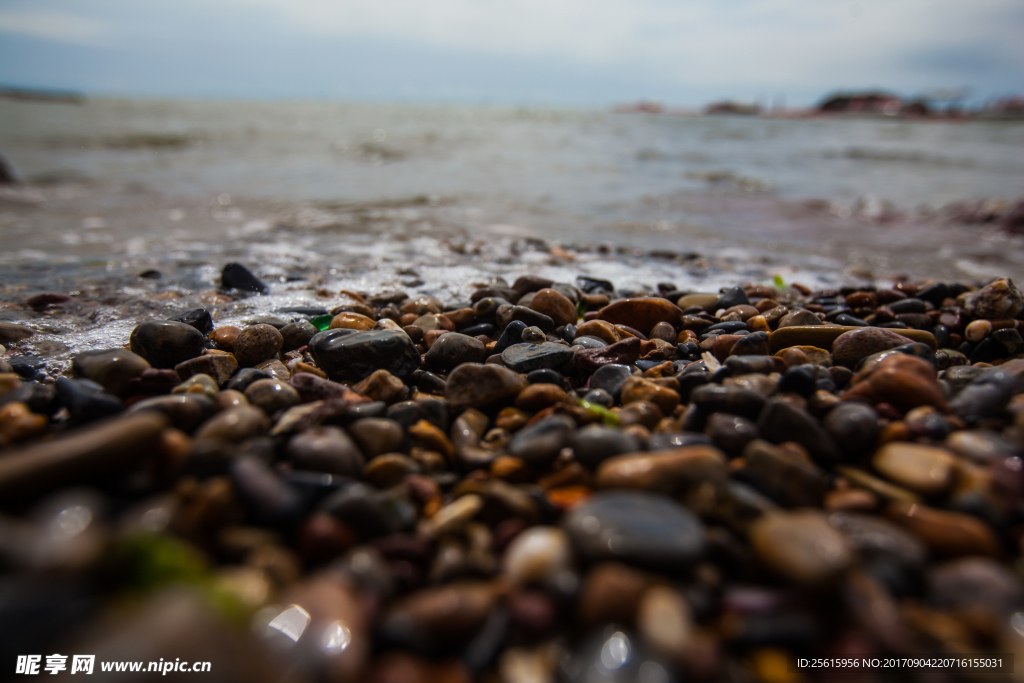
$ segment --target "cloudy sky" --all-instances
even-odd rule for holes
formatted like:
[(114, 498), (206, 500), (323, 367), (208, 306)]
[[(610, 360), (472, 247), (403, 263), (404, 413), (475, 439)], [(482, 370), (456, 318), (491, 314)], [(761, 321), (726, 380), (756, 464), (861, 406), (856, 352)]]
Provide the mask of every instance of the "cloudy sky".
[(0, 84), (82, 90), (88, 93), (164, 97), (289, 98), (480, 102), (515, 104), (598, 105), (647, 98), (680, 105), (698, 105), (720, 97), (808, 105), (835, 88), (883, 87), (907, 94), (942, 88), (970, 86), (973, 100), (1024, 91), (1024, 2), (1017, 0), (180, 0), (162, 3), (136, 0), (0, 0)]

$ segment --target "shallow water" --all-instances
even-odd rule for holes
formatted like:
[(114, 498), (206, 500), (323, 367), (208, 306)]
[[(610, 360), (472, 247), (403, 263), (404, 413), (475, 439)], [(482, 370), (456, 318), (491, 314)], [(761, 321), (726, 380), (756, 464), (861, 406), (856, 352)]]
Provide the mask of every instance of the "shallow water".
[[(599, 111), (551, 111), (502, 108), (314, 103), (173, 102), (98, 100), (76, 105), (0, 101), (0, 147), (27, 183), (0, 191), (0, 299), (9, 304), (0, 314), (9, 319), (24, 316), (15, 305), (35, 291), (75, 291), (88, 305), (50, 338), (70, 350), (123, 341), (134, 320), (195, 305), (212, 306), (223, 320), (302, 303), (337, 304), (337, 291), (397, 287), (454, 302), (465, 297), (467, 283), (536, 272), (565, 281), (587, 272), (639, 290), (664, 282), (699, 291), (742, 280), (767, 281), (775, 275), (813, 285), (898, 276), (975, 280), (1001, 275), (1024, 276), (1024, 243), (988, 226), (952, 224), (936, 211), (950, 202), (975, 199), (1012, 200), (1024, 194), (1024, 126), (998, 123), (930, 124), (872, 120), (778, 120), (625, 115)], [(273, 295), (235, 304), (218, 304), (211, 298), (224, 262), (244, 261), (272, 285)], [(136, 277), (147, 268), (161, 272), (155, 281)]]

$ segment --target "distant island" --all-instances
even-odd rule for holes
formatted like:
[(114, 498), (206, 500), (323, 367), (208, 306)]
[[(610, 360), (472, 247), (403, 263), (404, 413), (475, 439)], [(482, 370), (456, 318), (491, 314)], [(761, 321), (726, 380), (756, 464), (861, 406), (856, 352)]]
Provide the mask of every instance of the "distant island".
[(24, 101), (49, 102), (76, 104), (84, 103), (86, 99), (84, 95), (73, 91), (57, 90), (0, 85), (0, 98)]
[(807, 108), (764, 107), (759, 104), (725, 100), (711, 103), (700, 110), (674, 109), (657, 102), (649, 101), (617, 105), (612, 110), (617, 113), (648, 114), (688, 116), (735, 116), (777, 118), (811, 118), (832, 117), (887, 118), (958, 121), (969, 120), (1024, 120), (1024, 95), (994, 99), (979, 108), (969, 109), (963, 106), (966, 89), (949, 89), (909, 98), (881, 90), (835, 92), (824, 97), (817, 105)]

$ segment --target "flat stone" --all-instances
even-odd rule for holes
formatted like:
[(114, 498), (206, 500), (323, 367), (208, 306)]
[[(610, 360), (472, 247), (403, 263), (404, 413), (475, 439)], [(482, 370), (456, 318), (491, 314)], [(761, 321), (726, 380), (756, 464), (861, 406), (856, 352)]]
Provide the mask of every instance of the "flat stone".
[(75, 375), (94, 381), (103, 386), (109, 393), (125, 398), (130, 381), (151, 367), (149, 362), (140, 356), (126, 349), (90, 350), (79, 354), (72, 359), (72, 370)]
[(703, 445), (693, 445), (647, 452), (624, 454), (604, 460), (597, 469), (596, 484), (601, 489), (634, 489), (669, 494), (676, 494), (695, 484), (706, 481), (720, 481), (726, 478), (725, 455), (715, 447)]
[(153, 368), (173, 368), (180, 363), (200, 355), (203, 349), (204, 337), (198, 330), (184, 323), (169, 321), (147, 321), (137, 326), (130, 335), (130, 343), (131, 351), (145, 359)]
[(877, 471), (887, 478), (899, 484), (924, 495), (938, 495), (949, 487), (953, 480), (955, 465), (955, 458), (944, 450), (919, 444), (900, 442), (893, 442), (883, 446), (873, 457), (872, 464)]
[(916, 536), (925, 543), (933, 553), (945, 557), (956, 557), (972, 555), (995, 556), (999, 555), (999, 542), (993, 531), (976, 517), (962, 513), (935, 509), (920, 504), (904, 503), (891, 503), (886, 510), (886, 516)]
[(0, 495), (7, 501), (21, 500), (55, 488), (84, 481), (109, 472), (118, 472), (138, 462), (144, 457), (159, 450), (160, 436), (168, 423), (164, 416), (152, 411), (107, 421), (78, 430), (59, 438), (23, 448), (7, 451), (0, 460)]
[(911, 343), (915, 341), (902, 334), (889, 329), (874, 327), (865, 327), (846, 332), (836, 338), (831, 347), (834, 363), (848, 367), (855, 367), (859, 361), (876, 353)]
[(752, 547), (760, 558), (773, 569), (790, 580), (800, 584), (815, 586), (831, 583), (853, 562), (853, 554), (845, 537), (831, 526), (823, 513), (814, 510), (788, 511), (776, 511), (766, 512), (752, 524), (749, 534)]
[(526, 343), (512, 345), (501, 353), (502, 362), (510, 369), (519, 373), (526, 373), (543, 368), (560, 368), (571, 360), (576, 352), (572, 347), (550, 342), (546, 342), (539, 344)]
[(283, 345), (283, 337), (278, 329), (268, 324), (262, 323), (249, 326), (243, 329), (234, 342), (234, 354), (239, 365), (243, 367), (252, 367), (277, 356)]
[(598, 314), (597, 318), (619, 325), (626, 325), (640, 331), (646, 335), (659, 322), (676, 323), (682, 318), (682, 310), (667, 300), (659, 298), (636, 298), (617, 301), (601, 309)]
[(704, 529), (699, 519), (690, 511), (666, 497), (655, 494), (630, 491), (599, 492), (571, 511), (563, 518), (562, 527), (569, 536), (576, 551), (585, 561), (616, 560), (633, 565), (672, 573), (689, 569), (704, 553)]
[(335, 381), (358, 381), (368, 376), (375, 370), (384, 369), (403, 380), (411, 375), (420, 365), (420, 356), (411, 339), (404, 332), (388, 331), (371, 331), (355, 332), (347, 330), (329, 330), (315, 335), (309, 343), (309, 349), (319, 368)]
[(36, 333), (31, 328), (21, 325), (13, 323), (0, 321), (0, 344), (11, 344), (31, 337)]
[[(769, 337), (769, 348), (771, 353), (776, 354), (783, 349), (795, 346), (809, 346), (825, 349), (831, 349), (835, 340), (846, 333), (859, 330), (880, 329), (885, 328), (867, 328), (853, 326), (849, 327), (836, 325), (821, 325), (819, 326), (796, 326), (775, 330)], [(937, 350), (937, 344), (933, 335), (929, 332), (921, 330), (901, 330), (897, 334), (906, 338), (901, 343), (896, 345), (906, 344), (912, 341), (925, 343)]]
[(445, 390), (445, 397), (451, 403), (453, 411), (457, 414), (468, 408), (475, 408), (485, 410), (511, 404), (519, 394), (527, 385), (526, 379), (513, 371), (497, 365), (468, 363), (459, 366), (449, 375)]

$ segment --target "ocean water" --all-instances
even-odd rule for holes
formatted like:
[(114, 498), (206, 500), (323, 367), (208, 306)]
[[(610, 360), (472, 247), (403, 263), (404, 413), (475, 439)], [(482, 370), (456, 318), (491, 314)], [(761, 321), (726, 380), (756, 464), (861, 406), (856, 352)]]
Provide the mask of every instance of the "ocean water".
[[(662, 281), (697, 290), (780, 276), (812, 285), (907, 276), (978, 280), (999, 275), (1024, 276), (1024, 243), (989, 226), (950, 222), (942, 209), (953, 202), (986, 201), (996, 207), (1024, 196), (1024, 125), (1008, 123), (925, 123), (889, 120), (777, 120), (728, 117), (684, 117), (489, 107), (319, 103), (174, 102), (99, 99), (80, 105), (0, 101), (0, 147), (26, 183), (0, 190), (0, 301), (16, 302), (32, 291), (57, 290), (103, 295), (113, 302), (96, 320), (127, 325), (145, 310), (124, 302), (161, 300), (172, 309), (217, 286), (220, 267), (229, 260), (243, 260), (273, 286), (273, 296), (237, 304), (223, 315), (246, 315), (284, 303), (310, 303), (311, 292), (399, 287), (453, 301), (465, 296), (468, 283), (538, 271), (565, 281), (588, 272), (641, 291)], [(160, 271), (157, 280), (137, 277), (144, 270)], [(84, 321), (71, 331), (92, 334)]]

